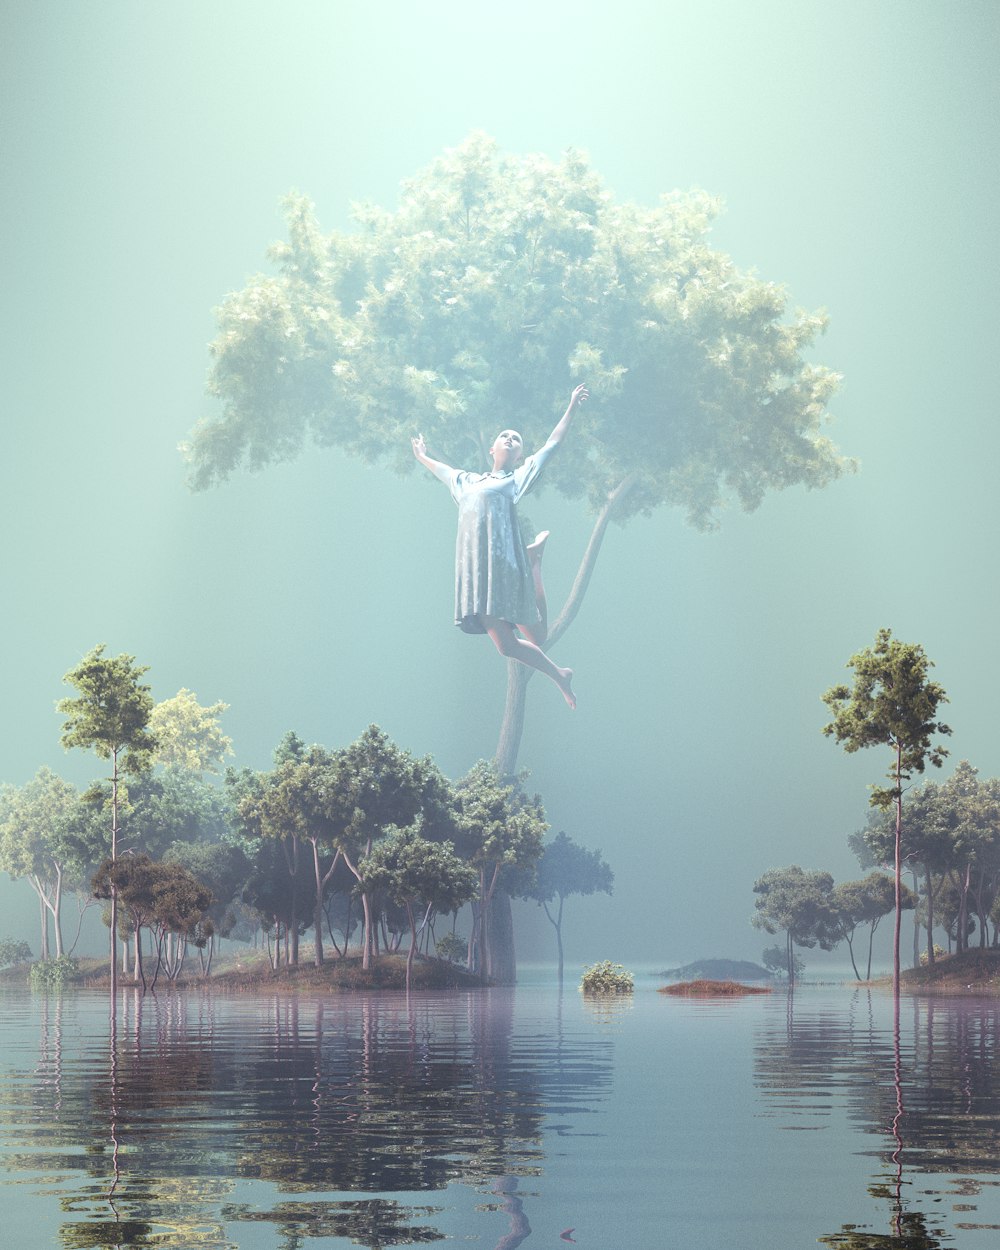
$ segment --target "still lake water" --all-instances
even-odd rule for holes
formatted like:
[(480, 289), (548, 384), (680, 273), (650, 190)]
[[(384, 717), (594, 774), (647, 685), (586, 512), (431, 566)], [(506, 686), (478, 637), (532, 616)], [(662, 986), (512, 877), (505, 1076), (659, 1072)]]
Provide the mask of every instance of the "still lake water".
[(547, 983), (470, 993), (348, 996), (327, 999), (124, 993), (112, 1033), (106, 995), (89, 991), (50, 996), (8, 989), (0, 993), (0, 1167), (3, 1245), (21, 1247), (281, 1248), (414, 1245), (447, 1242), (508, 1250), (574, 1244), (590, 1248), (796, 1250), (822, 1242), (849, 1250), (993, 1247), (1000, 1243), (1000, 1003), (993, 1000), (904, 1000), (897, 1044), (890, 995), (847, 987), (809, 987), (734, 1001), (683, 1001), (656, 993), (656, 982), (640, 980), (633, 1000), (596, 1007)]

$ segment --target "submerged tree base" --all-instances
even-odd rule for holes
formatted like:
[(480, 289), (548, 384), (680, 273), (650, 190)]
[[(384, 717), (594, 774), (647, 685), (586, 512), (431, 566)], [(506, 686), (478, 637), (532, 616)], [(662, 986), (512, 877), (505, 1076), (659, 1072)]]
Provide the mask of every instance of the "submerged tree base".
[(699, 980), (683, 982), (659, 988), (659, 993), (682, 996), (728, 997), (772, 993), (771, 987), (745, 984), (733, 981)]

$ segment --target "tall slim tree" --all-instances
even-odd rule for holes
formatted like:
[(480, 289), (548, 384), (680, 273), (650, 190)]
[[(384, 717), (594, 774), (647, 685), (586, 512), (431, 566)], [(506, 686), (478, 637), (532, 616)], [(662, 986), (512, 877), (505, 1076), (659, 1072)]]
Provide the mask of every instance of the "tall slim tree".
[(879, 629), (874, 646), (851, 656), (846, 666), (854, 670), (853, 686), (842, 684), (830, 688), (822, 697), (834, 719), (823, 728), (823, 734), (834, 737), (849, 754), (872, 746), (886, 747), (892, 752), (892, 763), (887, 775), (891, 783), (888, 787), (872, 786), (871, 806), (895, 811), (894, 848), (895, 914), (893, 948), (894, 993), (899, 994), (901, 917), (903, 908), (902, 877), (903, 798), (906, 783), (915, 774), (923, 774), (928, 763), (939, 768), (949, 752), (934, 741), (935, 736), (951, 734), (950, 727), (936, 719), (939, 705), (948, 701), (943, 687), (928, 677), (933, 665), (919, 645), (906, 643), (894, 638), (888, 628)]
[[(149, 667), (137, 665), (133, 656), (124, 653), (116, 657), (104, 657), (105, 643), (89, 651), (76, 667), (65, 675), (64, 682), (76, 689), (77, 695), (61, 700), (57, 705), (57, 711), (65, 717), (61, 738), (64, 747), (92, 750), (101, 758), (111, 761), (110, 832), (110, 857), (113, 864), (118, 855), (120, 785), (123, 777), (140, 775), (151, 767), (156, 738), (148, 728), (153, 705), (150, 687), (140, 680)], [(117, 896), (113, 883), (111, 889), (111, 990), (114, 1003), (117, 986), (116, 942), (117, 938)]]
[[(559, 832), (553, 840), (546, 844), (538, 862), (534, 880), (525, 891), (525, 897), (535, 900), (544, 910), (556, 933), (558, 960), (558, 979), (562, 984), (564, 973), (564, 956), (562, 930), (563, 911), (566, 898), (574, 894), (584, 896), (600, 891), (610, 895), (613, 890), (614, 874), (597, 849), (589, 850), (579, 845), (564, 832)], [(550, 909), (550, 904), (555, 904), (555, 915)]]
[[(556, 646), (575, 618), (587, 591), (608, 526), (664, 506), (678, 507), (696, 528), (712, 528), (729, 501), (752, 512), (771, 489), (824, 486), (850, 466), (821, 431), (837, 375), (805, 358), (825, 324), (823, 316), (790, 311), (784, 288), (742, 271), (706, 241), (720, 204), (704, 192), (671, 193), (653, 207), (617, 202), (581, 153), (570, 151), (561, 159), (505, 156), (490, 137), (475, 133), (406, 184), (397, 210), (360, 207), (355, 231), (322, 233), (310, 202), (298, 195), (287, 200), (288, 241), (272, 249), (278, 275), (257, 277), (221, 305), (210, 386), (223, 410), (197, 427), (186, 449), (194, 488), (208, 488), (244, 465), (254, 469), (294, 456), (306, 445), (331, 446), (405, 472), (413, 467), (408, 436), (423, 430), (434, 457), (474, 468), (502, 426), (515, 426), (536, 446), (546, 437), (573, 382), (587, 381), (593, 398), (546, 473), (546, 482), (591, 513), (573, 588), (550, 626), (548, 647)], [(495, 761), (503, 777), (516, 773), (529, 671), (511, 660)]]

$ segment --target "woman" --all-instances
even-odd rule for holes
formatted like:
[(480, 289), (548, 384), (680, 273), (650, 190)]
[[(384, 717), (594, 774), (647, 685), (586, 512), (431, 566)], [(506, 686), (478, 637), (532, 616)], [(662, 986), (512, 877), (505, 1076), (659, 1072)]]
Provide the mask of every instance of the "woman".
[(550, 455), (556, 450), (569, 427), (577, 407), (590, 397), (585, 385), (575, 387), (566, 410), (541, 449), (525, 459), (520, 433), (507, 429), (498, 434), (490, 450), (493, 469), (485, 475), (456, 470), (428, 456), (422, 434), (411, 440), (415, 458), (448, 486), (460, 512), (456, 553), (456, 622), (466, 633), (488, 633), (499, 652), (545, 674), (558, 686), (570, 708), (577, 707), (571, 687), (573, 670), (555, 665), (543, 650), (547, 630), (545, 600), (541, 577), (541, 558), (548, 531), (539, 534), (531, 545), (524, 544), (516, 514), (516, 503), (531, 489)]

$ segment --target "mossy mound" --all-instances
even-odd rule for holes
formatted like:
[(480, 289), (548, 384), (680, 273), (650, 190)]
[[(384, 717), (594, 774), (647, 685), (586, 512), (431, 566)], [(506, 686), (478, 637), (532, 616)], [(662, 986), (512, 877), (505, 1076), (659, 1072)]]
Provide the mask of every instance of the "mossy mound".
[[(309, 963), (273, 970), (267, 961), (249, 967), (245, 962), (222, 969), (206, 981), (202, 979), (199, 983), (214, 988), (248, 992), (279, 990), (344, 992), (349, 991), (406, 989), (406, 958), (402, 954), (377, 956), (368, 970), (363, 970), (360, 956), (328, 958), (321, 968)], [(481, 987), (481, 980), (456, 964), (431, 958), (417, 958), (412, 967), (411, 989), (429, 990)]]
[(704, 979), (699, 979), (661, 987), (658, 992), (678, 996), (725, 997), (732, 997), (771, 993), (770, 987), (749, 985), (733, 981), (720, 981)]
[[(307, 956), (297, 965), (272, 969), (266, 955), (258, 951), (217, 960), (209, 977), (202, 976), (197, 958), (187, 964), (178, 980), (171, 984), (161, 971), (155, 991), (165, 993), (173, 989), (190, 990), (194, 989), (225, 993), (335, 993), (372, 990), (404, 990), (406, 981), (406, 957), (399, 954), (381, 954), (368, 971), (362, 969), (360, 956), (330, 957), (318, 969)], [(413, 990), (466, 989), (482, 987), (481, 980), (458, 965), (432, 958), (417, 957), (413, 964), (411, 986)], [(109, 984), (108, 961), (82, 961), (80, 981), (88, 988), (107, 988)], [(147, 984), (151, 985), (156, 958), (146, 961)], [(135, 985), (131, 978), (119, 976), (119, 986)]]
[[(1000, 991), (1000, 949), (976, 949), (936, 959), (933, 965), (903, 971), (900, 978), (901, 988), (909, 992), (922, 993), (997, 995)], [(891, 978), (880, 978), (880, 983), (891, 982)]]

